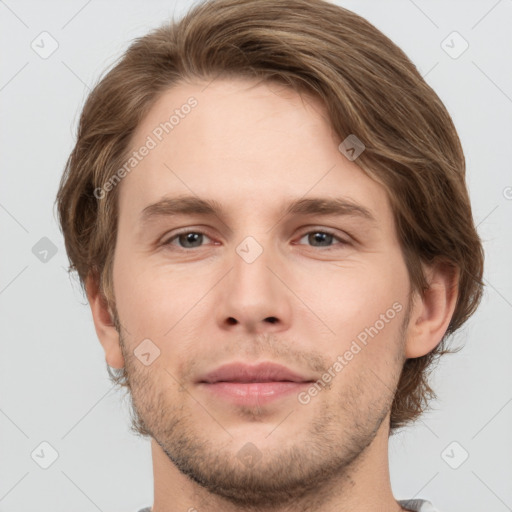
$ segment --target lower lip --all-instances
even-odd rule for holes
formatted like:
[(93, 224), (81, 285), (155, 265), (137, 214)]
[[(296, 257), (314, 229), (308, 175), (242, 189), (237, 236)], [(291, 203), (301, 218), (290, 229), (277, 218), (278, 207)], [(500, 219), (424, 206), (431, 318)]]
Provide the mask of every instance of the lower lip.
[(283, 398), (292, 394), (297, 394), (303, 389), (312, 384), (309, 382), (300, 382), (278, 381), (276, 382), (259, 382), (253, 383), (231, 382), (201, 383), (208, 391), (221, 398), (239, 405), (252, 406), (258, 406), (266, 404), (278, 399)]

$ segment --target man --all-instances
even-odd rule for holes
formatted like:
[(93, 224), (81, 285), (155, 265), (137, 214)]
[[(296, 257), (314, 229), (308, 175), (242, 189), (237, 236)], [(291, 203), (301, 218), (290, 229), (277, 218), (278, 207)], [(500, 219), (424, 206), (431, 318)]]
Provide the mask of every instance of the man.
[(418, 418), (434, 394), (425, 376), (433, 360), (445, 351), (445, 340), (474, 312), (480, 299), (483, 261), (482, 247), (474, 226), (464, 176), (464, 156), (450, 115), (404, 53), (367, 21), (349, 11), (320, 0), (220, 0), (197, 5), (181, 21), (164, 26), (136, 41), (90, 94), (81, 116), (76, 146), (70, 156), (57, 198), (59, 216), (72, 269), (77, 271), (86, 292), (112, 379), (129, 390), (134, 409), (133, 430), (151, 438), (155, 482), (152, 512), (435, 511), (428, 499), (396, 500), (391, 490), (388, 465), (388, 438), (393, 432)]

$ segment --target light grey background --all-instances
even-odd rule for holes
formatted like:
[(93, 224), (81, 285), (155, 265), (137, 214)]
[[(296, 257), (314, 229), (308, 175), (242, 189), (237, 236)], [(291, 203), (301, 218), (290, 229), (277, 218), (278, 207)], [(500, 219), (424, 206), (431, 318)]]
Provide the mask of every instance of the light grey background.
[[(77, 283), (67, 278), (65, 247), (52, 210), (58, 183), (73, 143), (79, 112), (91, 87), (133, 39), (192, 5), (185, 1), (52, 1), (0, 0), (0, 152), (1, 164), (0, 215), (2, 246), (0, 273), (1, 352), (0, 357), (0, 512), (135, 511), (152, 503), (153, 487), (150, 445), (129, 432), (129, 408), (121, 394), (113, 390), (105, 371), (104, 354), (96, 337), (90, 311)], [(468, 1), (341, 1), (337, 3), (362, 15), (395, 41), (409, 56), (445, 104), (453, 118), (465, 151), (474, 216), (486, 249), (486, 292), (480, 309), (454, 341), (466, 345), (460, 353), (445, 357), (432, 377), (439, 398), (432, 413), (390, 441), (392, 487), (396, 498), (426, 497), (443, 512), (512, 511), (512, 342), (512, 279), (510, 270), (512, 202), (512, 178), (510, 152), (512, 141), (512, 0)], [(40, 43), (43, 30), (58, 42), (58, 49), (45, 60), (31, 48), (32, 41), (48, 49), (50, 42)], [(47, 470), (38, 465), (51, 451), (41, 443), (46, 440), (59, 454)], [(455, 30), (470, 44), (465, 52), (453, 59), (464, 43), (450, 35)], [(45, 251), (43, 236), (55, 245), (56, 255)], [(466, 451), (470, 457), (457, 469), (450, 468), (460, 463)]]

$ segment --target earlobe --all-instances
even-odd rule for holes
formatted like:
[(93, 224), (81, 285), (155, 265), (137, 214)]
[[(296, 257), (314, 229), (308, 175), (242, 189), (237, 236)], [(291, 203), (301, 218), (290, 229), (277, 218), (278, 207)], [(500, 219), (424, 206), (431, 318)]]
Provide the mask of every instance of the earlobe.
[(416, 358), (427, 354), (436, 348), (443, 338), (447, 330), (454, 312), (457, 301), (459, 272), (453, 265), (443, 262), (438, 262), (423, 268), (429, 285), (421, 297), (417, 292), (411, 313), (407, 336), (405, 358)]
[(107, 301), (99, 289), (98, 277), (90, 273), (86, 281), (86, 287), (87, 295), (92, 314), (96, 332), (99, 340), (103, 347), (108, 365), (119, 369), (124, 367), (124, 358), (121, 350), (119, 336), (114, 324), (111, 312), (110, 312)]

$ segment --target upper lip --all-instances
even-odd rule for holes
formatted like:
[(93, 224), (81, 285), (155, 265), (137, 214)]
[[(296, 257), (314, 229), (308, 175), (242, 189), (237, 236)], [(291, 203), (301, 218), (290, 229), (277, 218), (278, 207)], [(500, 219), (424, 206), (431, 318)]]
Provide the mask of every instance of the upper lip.
[(243, 363), (234, 363), (223, 365), (199, 378), (197, 382), (204, 383), (227, 382), (273, 382), (280, 381), (303, 382), (310, 382), (312, 379), (297, 373), (282, 365), (270, 362), (264, 362), (254, 365)]

